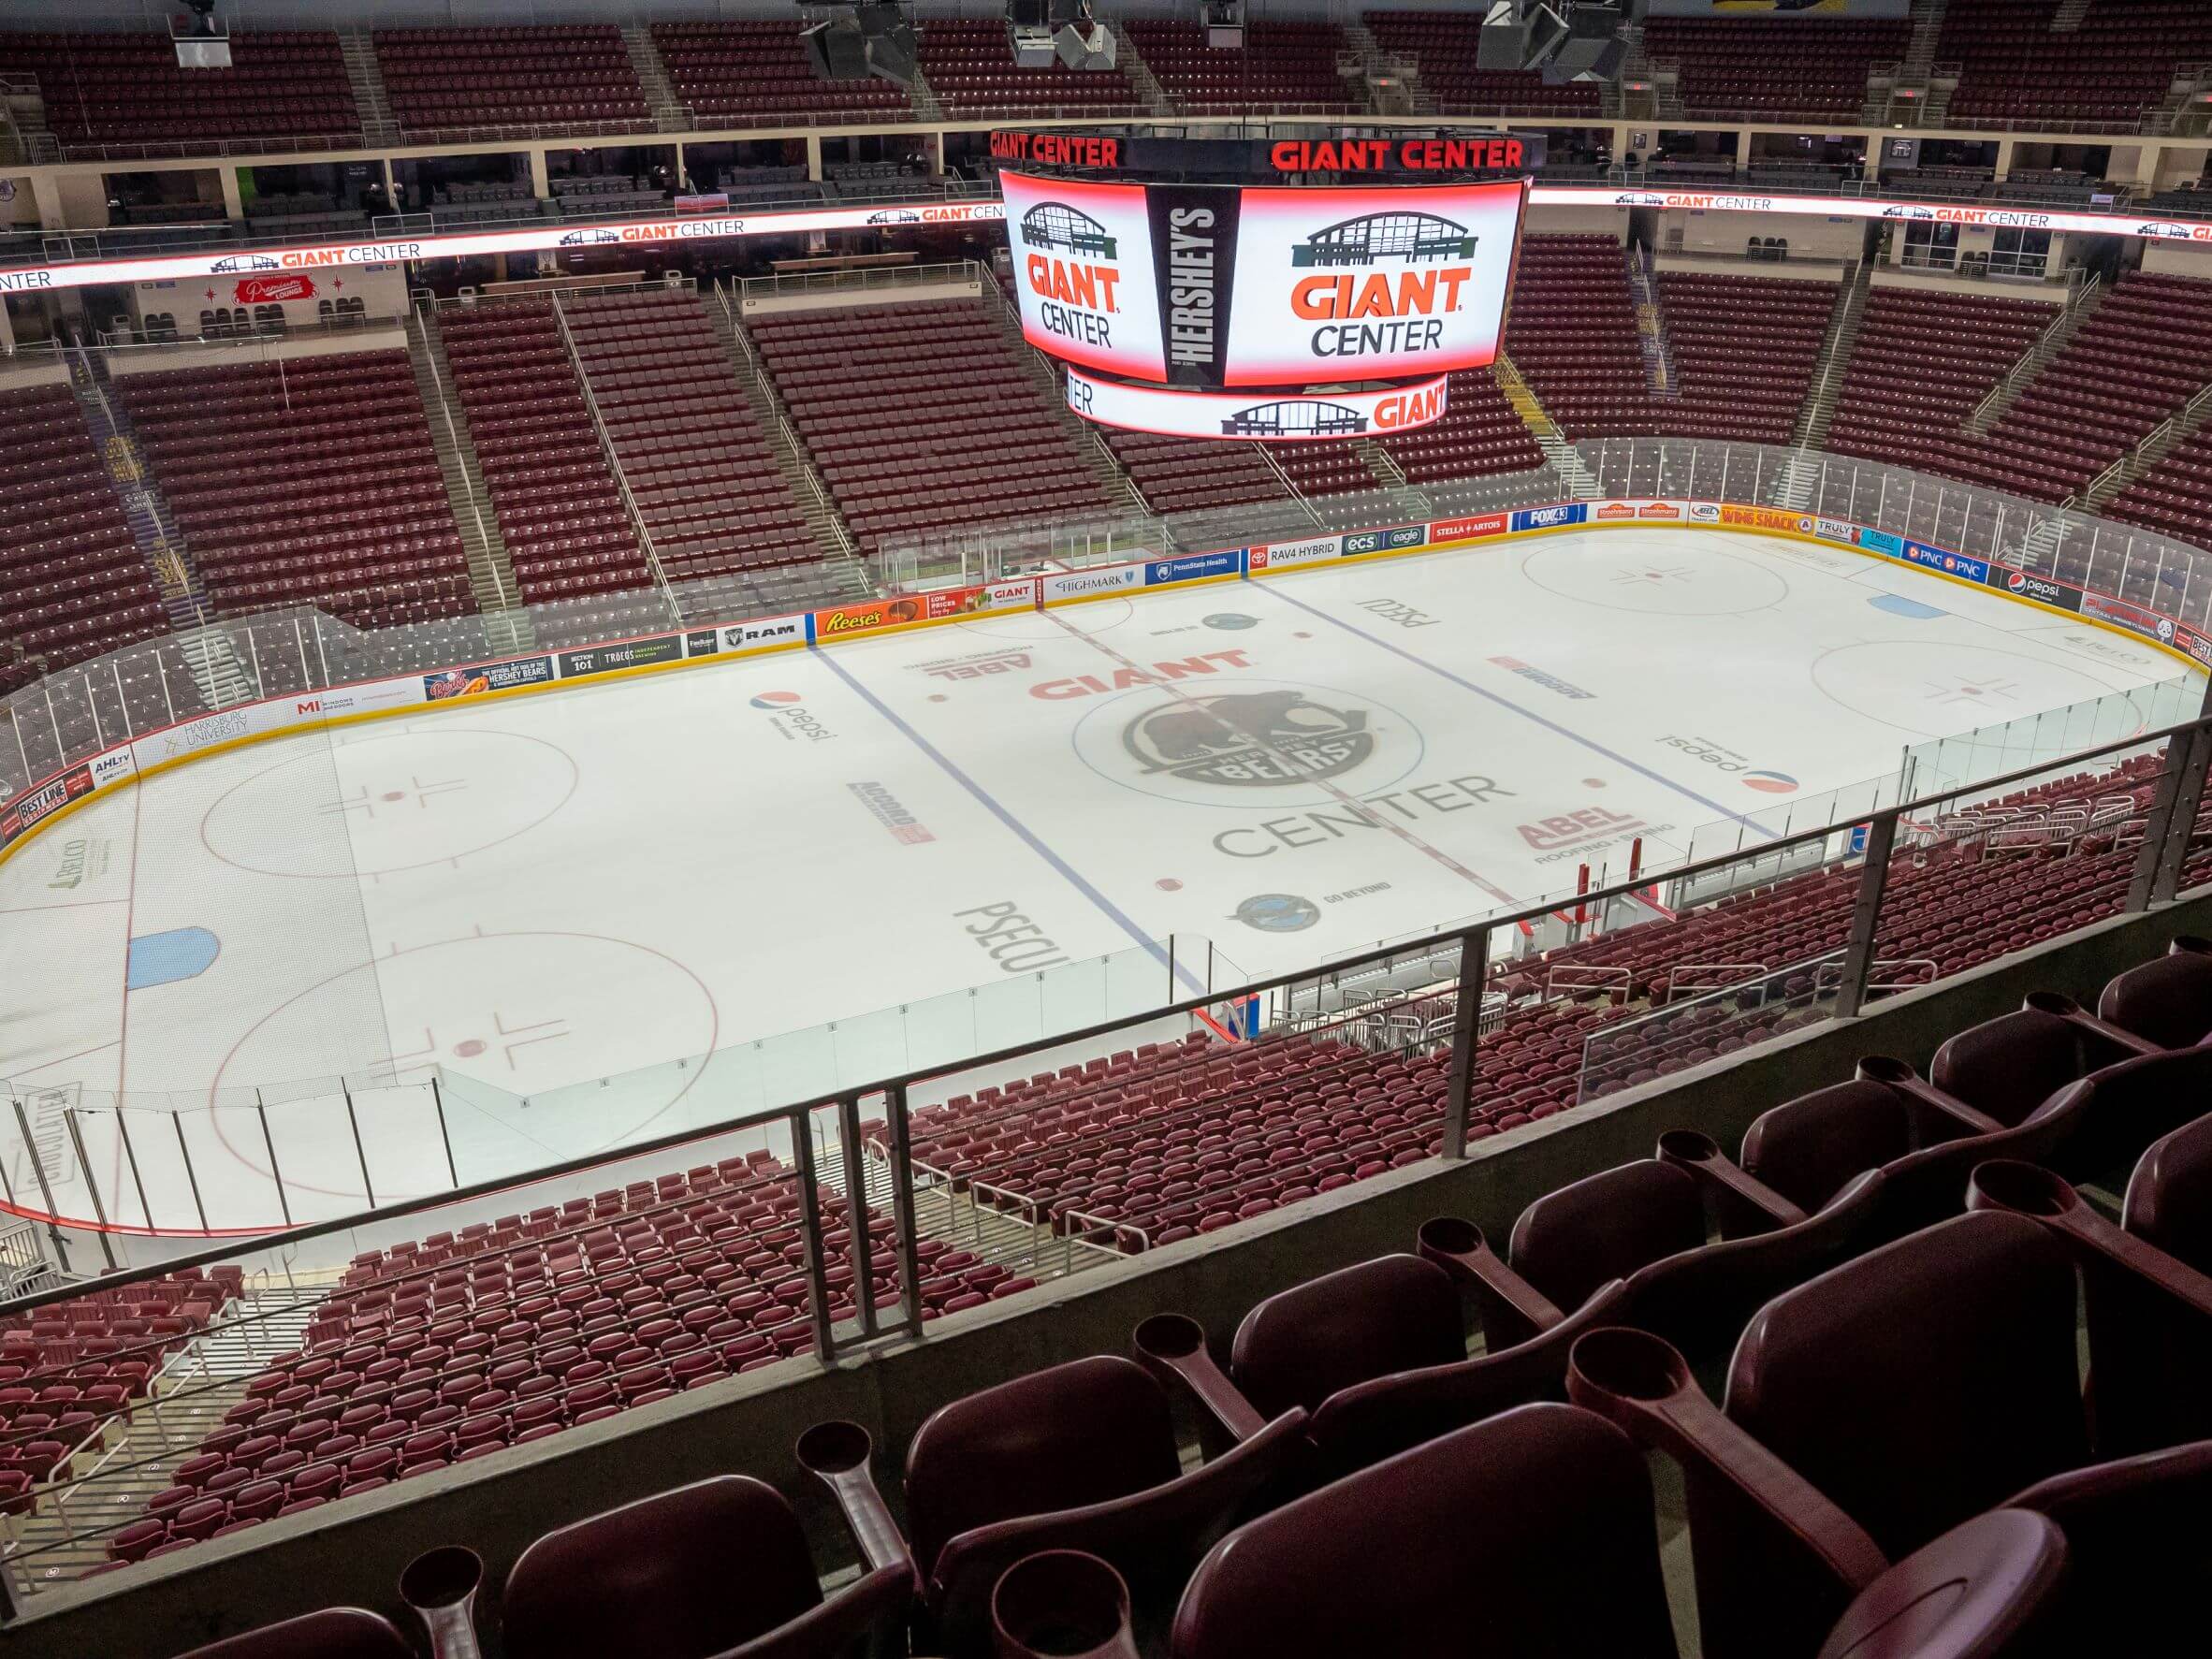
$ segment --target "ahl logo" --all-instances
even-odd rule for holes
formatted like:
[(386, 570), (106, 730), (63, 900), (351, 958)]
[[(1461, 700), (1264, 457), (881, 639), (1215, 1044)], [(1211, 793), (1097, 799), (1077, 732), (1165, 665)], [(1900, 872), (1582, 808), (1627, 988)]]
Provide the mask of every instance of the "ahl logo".
[(1288, 690), (1228, 694), (1187, 700), (1139, 715), (1123, 730), (1122, 744), (1146, 776), (1165, 773), (1183, 780), (1237, 787), (1269, 788), (1330, 779), (1352, 770), (1373, 754), (1375, 741), (1364, 711), (1337, 709), (1310, 701), (1302, 691)]
[(1319, 921), (1320, 910), (1313, 901), (1302, 896), (1284, 894), (1264, 894), (1252, 896), (1240, 903), (1232, 918), (1258, 931), (1278, 933), (1302, 931)]
[(1710, 502), (1691, 502), (1688, 507), (1688, 517), (1692, 521), (1703, 523), (1719, 523), (1722, 517), (1720, 505)]
[(1800, 786), (1796, 779), (1785, 774), (1769, 770), (1754, 770), (1744, 773), (1739, 779), (1745, 786), (1760, 792), (1779, 794), (1793, 793)]

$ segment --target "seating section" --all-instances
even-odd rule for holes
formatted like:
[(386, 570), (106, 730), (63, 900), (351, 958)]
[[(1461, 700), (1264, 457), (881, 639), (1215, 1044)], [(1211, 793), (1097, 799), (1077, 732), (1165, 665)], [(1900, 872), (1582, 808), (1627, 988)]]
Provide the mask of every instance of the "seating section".
[(1543, 466), (1545, 458), (1531, 433), (1487, 371), (1454, 372), (1449, 378), (1447, 412), (1443, 418), (1431, 426), (1377, 440), (1412, 484), (1419, 485), (1533, 470)]
[(626, 513), (550, 304), (540, 298), (444, 311), (439, 319), (454, 382), (524, 601), (532, 603), (651, 587), (652, 576)]
[(2139, 270), (2120, 277), (2059, 352), (2023, 390), (1986, 436), (1930, 436), (1927, 463), (1935, 470), (2049, 502), (2077, 492), (2212, 380), (2212, 282)]
[[(806, 1349), (812, 1344), (808, 1288), (799, 1230), (800, 1196), (793, 1178), (769, 1153), (762, 1152), (356, 1257), (340, 1288), (317, 1306), (302, 1345), (248, 1382), (245, 1397), (148, 1505), (145, 1518), (109, 1539), (114, 1557), (133, 1561), (594, 1421)], [(1028, 1285), (935, 1240), (920, 1250), (933, 1278), (957, 1287), (931, 1314)], [(824, 1188), (820, 1201), (837, 1256), (825, 1267), (833, 1319), (851, 1318), (855, 1266), (841, 1198)], [(871, 1262), (877, 1301), (896, 1302), (897, 1257), (878, 1221)]]
[(1212, 50), (1202, 22), (1135, 18), (1123, 25), (1145, 65), (1165, 91), (1184, 108), (1297, 106), (1350, 111), (1364, 108), (1352, 84), (1337, 74), (1337, 57), (1349, 47), (1341, 30), (1330, 22), (1248, 22), (1242, 50)]
[(1101, 428), (1099, 432), (1155, 513), (1168, 514), (1288, 500), (1281, 480), (1256, 444), (1219, 443)]
[(1786, 444), (1806, 397), (1839, 296), (1836, 284), (1662, 271), (1656, 278), (1666, 339), (1679, 395), (1652, 399), (1652, 429), (1667, 434)]
[(688, 105), (701, 127), (736, 126), (784, 111), (812, 115), (849, 112), (873, 119), (910, 117), (912, 107), (905, 89), (881, 80), (822, 81), (811, 70), (791, 19), (709, 22), (657, 22), (651, 25), (653, 38), (678, 102)]
[(380, 74), (397, 122), (413, 135), (490, 126), (549, 126), (619, 123), (632, 130), (650, 130), (649, 107), (618, 26), (611, 24), (558, 25), (376, 30), (372, 37)]
[(169, 627), (150, 570), (135, 542), (72, 390), (65, 384), (0, 391), (0, 691), (13, 691), (47, 671), (164, 633)]
[(1430, 94), (1437, 109), (1446, 112), (1583, 115), (1595, 118), (1603, 109), (1601, 89), (1597, 83), (1573, 81), (1547, 86), (1539, 71), (1493, 71), (1478, 67), (1477, 34), (1461, 16), (1439, 10), (1390, 10), (1364, 12), (1362, 21), (1384, 51), (1416, 59), (1419, 84)]
[(586, 293), (562, 301), (578, 357), (662, 570), (671, 581), (813, 561), (818, 554), (799, 505), (769, 448), (751, 403), (736, 382), (734, 366), (697, 296), (678, 293), (594, 296)]
[(965, 19), (931, 16), (921, 20), (921, 70), (940, 105), (950, 111), (998, 110), (1045, 112), (1057, 109), (1133, 111), (1142, 104), (1138, 92), (1119, 66), (1110, 71), (1072, 70), (1056, 62), (1042, 69), (1016, 68), (1011, 59), (1006, 25), (1000, 17)]
[(2091, 0), (2077, 27), (2057, 32), (2051, 27), (2065, 0), (1950, 0), (1936, 50), (1938, 65), (1957, 65), (1961, 76), (1948, 106), (1951, 117), (1984, 124), (2057, 121), (2100, 124), (2131, 132), (2143, 113), (2162, 101), (2177, 65), (2212, 60), (2212, 13), (2195, 0)]
[(2058, 314), (2050, 304), (1967, 294), (1876, 285), (1870, 291), (1825, 446), (1833, 450), (1909, 466), (1924, 465), (1928, 433), (1956, 430)]
[(112, 383), (218, 613), (234, 615), (291, 605), (314, 605), (360, 627), (378, 627), (463, 615), (474, 609), (468, 567), (406, 351), (391, 350), (124, 376)]
[(1663, 271), (1656, 280), (1675, 380), (1673, 396), (1651, 390), (1624, 251), (1606, 236), (1527, 237), (1522, 246), (1506, 347), (1551, 417), (1570, 438), (1613, 434), (1662, 434), (1786, 444), (1807, 395), (1838, 296), (1834, 284)]
[(1904, 57), (1913, 34), (1910, 20), (1789, 20), (1653, 18), (1644, 31), (1645, 52), (1655, 65), (1679, 69), (1679, 97), (1691, 117), (1741, 121), (1781, 114), (1813, 114), (1855, 123), (1866, 102), (1869, 71), (1877, 65), (1894, 65)]
[(242, 1288), (242, 1270), (221, 1266), (208, 1275), (196, 1269), (100, 1290), (31, 1313), (0, 1317), (0, 1514), (22, 1512), (39, 1485), (67, 1479), (95, 1457), (111, 1420), (151, 1397), (170, 1358), (223, 1311)]
[(994, 522), (1104, 516), (1114, 510), (1079, 444), (1033, 375), (1022, 343), (996, 300), (956, 300), (906, 305), (773, 313), (751, 318), (747, 325), (789, 414), (864, 552), (888, 540)]
[(64, 146), (136, 142), (175, 148), (196, 143), (359, 134), (361, 129), (337, 34), (326, 30), (237, 33), (231, 38), (233, 67), (180, 72), (170, 36), (165, 32), (0, 32), (0, 80), (36, 78), (41, 90), (46, 124)]
[(2139, 524), (2201, 546), (2212, 544), (2212, 433), (2201, 429), (2168, 452), (2156, 466), (2126, 487), (2101, 510), (2103, 517)]

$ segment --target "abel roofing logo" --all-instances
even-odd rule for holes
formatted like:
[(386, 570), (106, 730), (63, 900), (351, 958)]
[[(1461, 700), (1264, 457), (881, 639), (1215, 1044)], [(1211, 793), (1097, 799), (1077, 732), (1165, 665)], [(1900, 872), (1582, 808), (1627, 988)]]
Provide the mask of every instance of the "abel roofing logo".
[(1747, 787), (1764, 793), (1783, 794), (1796, 792), (1799, 786), (1798, 780), (1788, 775), (1770, 770), (1754, 770), (1743, 773), (1739, 780)]

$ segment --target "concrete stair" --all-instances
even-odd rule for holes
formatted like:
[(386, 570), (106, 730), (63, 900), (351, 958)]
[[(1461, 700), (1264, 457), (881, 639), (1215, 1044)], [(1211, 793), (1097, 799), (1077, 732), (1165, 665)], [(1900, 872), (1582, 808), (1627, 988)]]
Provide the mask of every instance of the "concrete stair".
[(47, 124), (43, 99), (36, 81), (27, 77), (0, 87), (0, 160), (37, 165), (54, 163), (61, 159), (59, 145)]
[(2051, 18), (2050, 32), (2058, 34), (2077, 32), (2088, 12), (2091, 0), (2063, 0)]
[(1912, 8), (1914, 31), (1902, 65), (1907, 74), (1924, 80), (1933, 68), (1940, 38), (1947, 13), (1948, 0), (1916, 0)]
[(367, 145), (372, 147), (397, 142), (400, 131), (382, 76), (371, 37), (366, 31), (353, 30), (342, 36), (341, 48)]
[(1137, 91), (1145, 108), (1156, 114), (1170, 115), (1175, 113), (1176, 106), (1171, 96), (1158, 81), (1142, 59), (1133, 39), (1121, 24), (1110, 22), (1106, 24), (1116, 44), (1116, 65)]
[(680, 608), (651, 538), (650, 531), (633, 496), (611, 432), (600, 408), (588, 368), (577, 346), (560, 293), (551, 295), (551, 311), (606, 465), (657, 589), (680, 615)]
[(155, 1382), (153, 1398), (108, 1426), (103, 1443), (78, 1455), (69, 1484), (42, 1491), (29, 1514), (7, 1518), (8, 1568), (18, 1590), (30, 1596), (68, 1583), (107, 1561), (106, 1538), (139, 1517), (149, 1497), (173, 1484), (173, 1475), (245, 1395), (247, 1382), (277, 1357), (298, 1348), (321, 1291), (253, 1293), (226, 1308), (225, 1319), (175, 1355)]
[(2212, 386), (2206, 386), (2191, 398), (2180, 412), (2157, 427), (2131, 453), (2103, 471), (2085, 491), (2079, 502), (2080, 510), (2094, 514), (2138, 479), (2155, 469), (2169, 454), (2197, 433), (2212, 415)]
[(680, 133), (695, 130), (697, 125), (691, 110), (677, 98), (648, 25), (634, 22), (622, 25), (621, 33), (626, 49), (643, 88), (658, 131)]
[(1669, 399), (1680, 395), (1666, 332), (1664, 312), (1660, 302), (1650, 250), (1641, 244), (1631, 245), (1625, 253), (1639, 343), (1651, 391)]
[(759, 418), (763, 432), (808, 523), (826, 577), (857, 596), (876, 590), (846, 522), (789, 420), (781, 400), (735, 316), (728, 290), (717, 286), (715, 302), (705, 307), (711, 324), (721, 339), (735, 376)]
[(1551, 418), (1507, 355), (1501, 349), (1492, 367), (1493, 379), (1569, 490), (1579, 499), (1591, 500), (1602, 493), (1598, 479), (1582, 461), (1571, 444)]
[(468, 557), (473, 594), (497, 646), (519, 651), (532, 644), (531, 627), (487, 485), (477, 464), (465, 413), (446, 392), (452, 375), (432, 312), (419, 307), (409, 313), (406, 324), (410, 357), (449, 502)]
[(997, 300), (1001, 325), (1020, 347), (1031, 373), (1044, 392), (1055, 417), (1076, 437), (1090, 470), (1110, 497), (1125, 502), (1129, 510), (1148, 517), (1154, 513), (1132, 478), (1114, 457), (1096, 427), (1067, 409), (1065, 386), (1058, 366), (1025, 341), (1018, 313), (999, 283), (987, 275), (982, 286)]
[(1859, 261), (1841, 284), (1811, 390), (1799, 413), (1793, 432), (1792, 444), (1802, 449), (1820, 449), (1832, 422), (1852, 355), (1862, 326), (1870, 287), (1872, 262)]
[(1965, 431), (1977, 435), (1986, 433), (2007, 412), (2021, 394), (2067, 344), (2083, 323), (2094, 312), (2103, 296), (2099, 277), (2092, 273), (2067, 301), (2057, 317), (1963, 423)]

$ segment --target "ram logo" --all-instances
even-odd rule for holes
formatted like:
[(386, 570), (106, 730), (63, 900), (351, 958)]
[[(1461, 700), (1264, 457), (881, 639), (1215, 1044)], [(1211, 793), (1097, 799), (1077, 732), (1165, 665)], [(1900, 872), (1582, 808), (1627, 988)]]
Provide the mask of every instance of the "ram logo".
[(1232, 437), (1317, 437), (1356, 435), (1368, 430), (1367, 416), (1351, 407), (1320, 399), (1287, 399), (1250, 406), (1222, 420), (1223, 434)]
[(275, 258), (260, 255), (240, 255), (219, 260), (210, 268), (212, 274), (232, 274), (243, 272), (280, 269), (280, 262)]
[(1062, 202), (1046, 201), (1029, 209), (1021, 219), (1024, 240), (1035, 248), (1063, 249), (1073, 255), (1115, 259), (1117, 243), (1101, 223)]
[(923, 214), (916, 210), (905, 208), (883, 210), (871, 214), (866, 223), (870, 226), (918, 224), (924, 222)]
[(560, 240), (560, 246), (576, 246), (618, 243), (621, 240), (618, 232), (610, 229), (600, 228), (596, 229), (579, 229), (566, 233)]
[(1463, 225), (1440, 216), (1418, 211), (1394, 211), (1354, 218), (1317, 232), (1291, 254), (1294, 267), (1368, 265), (1383, 257), (1414, 261), (1472, 258), (1478, 240)]

